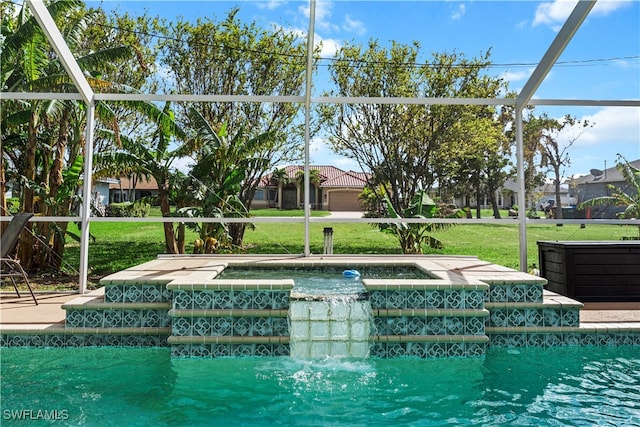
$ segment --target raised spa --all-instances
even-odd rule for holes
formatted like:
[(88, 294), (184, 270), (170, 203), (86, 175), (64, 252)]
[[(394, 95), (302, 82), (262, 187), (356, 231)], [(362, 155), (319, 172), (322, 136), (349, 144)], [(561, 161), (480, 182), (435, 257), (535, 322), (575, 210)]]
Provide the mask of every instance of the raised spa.
[[(30, 330), (3, 328), (0, 346), (74, 347), (81, 346), (168, 346), (175, 357), (291, 356), (302, 359), (333, 358), (460, 357), (485, 355), (487, 347), (640, 346), (640, 332), (636, 326), (580, 324), (581, 303), (543, 289), (545, 279), (465, 256), (243, 256), (165, 256), (101, 279), (102, 288), (65, 304), (65, 325)], [(344, 277), (347, 270), (357, 270), (357, 277)]]

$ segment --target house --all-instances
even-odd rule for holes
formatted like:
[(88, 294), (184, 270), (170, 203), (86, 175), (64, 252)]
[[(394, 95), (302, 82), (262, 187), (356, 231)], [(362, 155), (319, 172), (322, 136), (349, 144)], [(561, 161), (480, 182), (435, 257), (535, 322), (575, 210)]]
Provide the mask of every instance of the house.
[(126, 177), (122, 177), (109, 184), (109, 203), (117, 203), (122, 202), (135, 201), (145, 197), (152, 197), (158, 195), (158, 186), (156, 181), (152, 176), (148, 180), (144, 178), (138, 179), (133, 179)]
[[(352, 171), (344, 171), (334, 166), (322, 166), (310, 165), (310, 203), (312, 209), (336, 211), (358, 211), (362, 210), (358, 197), (366, 186), (369, 175), (364, 173)], [(291, 165), (282, 168), (275, 173), (270, 173), (262, 179), (252, 203), (252, 207), (259, 208), (275, 207), (283, 209), (294, 209), (302, 207), (304, 200), (304, 182), (302, 178), (304, 171), (304, 166)]]
[[(623, 190), (627, 194), (635, 192), (621, 174), (617, 167), (612, 167), (604, 170), (595, 169), (591, 169), (590, 174), (575, 178), (572, 183), (576, 190), (576, 196), (579, 204), (591, 199), (612, 195), (612, 190), (607, 186), (612, 185)], [(588, 218), (600, 219), (607, 218), (616, 218), (616, 214), (625, 208), (611, 205), (589, 207)], [(628, 163), (636, 168), (640, 168), (640, 159)]]
[[(504, 183), (495, 193), (495, 198), (499, 209), (509, 209), (518, 204), (519, 185), (515, 179), (509, 178)], [(552, 179), (547, 179), (543, 184), (535, 188), (527, 197), (527, 207), (534, 207), (540, 210), (540, 205), (544, 202), (551, 199), (555, 200), (555, 186)], [(571, 204), (570, 185), (566, 181), (561, 183), (560, 188), (560, 200), (562, 206), (567, 206)], [(476, 206), (475, 195), (470, 195), (468, 199), (464, 195), (455, 199), (455, 203), (457, 207), (472, 206)], [(491, 208), (490, 200), (487, 194), (483, 194), (480, 203), (481, 208), (486, 209)]]

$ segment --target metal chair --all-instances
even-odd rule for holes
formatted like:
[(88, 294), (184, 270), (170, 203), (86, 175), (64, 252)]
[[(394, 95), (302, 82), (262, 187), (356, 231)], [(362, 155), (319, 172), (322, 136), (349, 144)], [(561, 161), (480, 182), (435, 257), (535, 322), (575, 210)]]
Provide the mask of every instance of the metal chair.
[(33, 213), (21, 213), (14, 216), (6, 229), (3, 233), (0, 240), (0, 280), (10, 279), (19, 298), (20, 294), (15, 279), (16, 277), (21, 278), (26, 284), (36, 305), (39, 305), (31, 287), (26, 273), (20, 264), (18, 259), (10, 257), (17, 244), (21, 233), (24, 227), (33, 215)]

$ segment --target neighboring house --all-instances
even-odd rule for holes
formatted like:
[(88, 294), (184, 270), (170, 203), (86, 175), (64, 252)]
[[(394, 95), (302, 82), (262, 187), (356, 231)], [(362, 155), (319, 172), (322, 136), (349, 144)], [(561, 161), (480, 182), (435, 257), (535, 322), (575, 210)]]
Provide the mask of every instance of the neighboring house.
[[(547, 178), (545, 183), (537, 187), (533, 190), (533, 194), (537, 199), (534, 206), (539, 210), (541, 210), (541, 206), (545, 201), (554, 200), (555, 204), (555, 185), (553, 179)], [(560, 183), (560, 200), (561, 206), (570, 206), (574, 201), (572, 198), (573, 194), (571, 194), (569, 180)]]
[[(626, 181), (616, 166), (603, 170), (595, 169), (591, 169), (590, 174), (574, 179), (572, 184), (576, 189), (578, 203), (582, 203), (588, 200), (599, 197), (609, 196), (613, 193), (608, 187), (609, 184), (622, 189), (628, 195), (632, 190), (631, 185)], [(616, 218), (616, 214), (625, 208), (608, 205), (590, 207), (587, 213), (587, 217), (596, 219), (607, 218)], [(640, 159), (628, 163), (637, 168), (640, 168)]]
[(122, 177), (109, 185), (109, 202), (112, 203), (135, 201), (145, 197), (158, 196), (158, 186), (156, 180), (151, 176), (149, 180), (143, 179), (133, 179)]
[[(498, 207), (501, 209), (508, 209), (517, 204), (517, 186), (514, 180), (507, 180), (503, 186), (498, 190), (497, 190), (495, 195)], [(468, 206), (475, 207), (476, 205), (476, 199), (475, 195), (456, 197), (454, 201), (456, 207), (461, 208)], [(485, 193), (480, 201), (480, 207), (483, 209), (487, 209), (491, 208), (489, 197)], [(437, 194), (437, 188), (433, 191)]]
[[(322, 166), (310, 165), (310, 170), (318, 170), (317, 175), (319, 182), (310, 181), (310, 195), (309, 200), (312, 209), (335, 211), (358, 211), (363, 210), (358, 198), (366, 186), (368, 175), (363, 173), (351, 171), (344, 171), (333, 166)], [(281, 176), (270, 173), (262, 179), (251, 206), (257, 208), (275, 207), (283, 209), (294, 209), (302, 207), (304, 200), (304, 184), (301, 177), (305, 167), (296, 165), (292, 165), (282, 168), (284, 172)]]
[[(517, 182), (513, 179), (507, 179), (501, 188), (497, 190), (495, 195), (498, 207), (501, 209), (509, 209), (518, 204), (518, 198), (519, 188)], [(539, 210), (540, 204), (547, 200), (551, 199), (555, 200), (555, 186), (552, 180), (548, 179), (543, 185), (536, 187), (529, 195), (527, 204), (528, 208), (532, 206)], [(568, 182), (563, 182), (560, 186), (560, 195), (561, 203), (564, 207), (570, 205), (570, 190)], [(465, 197), (455, 198), (456, 207), (464, 207), (468, 205), (474, 207), (476, 206), (475, 196), (471, 195), (468, 201)], [(489, 197), (483, 194), (483, 198), (480, 202), (481, 209), (491, 209)]]
[(99, 178), (94, 180), (91, 199), (92, 211), (91, 215), (105, 216), (105, 208), (110, 204), (110, 185), (118, 183), (118, 179), (108, 178)]

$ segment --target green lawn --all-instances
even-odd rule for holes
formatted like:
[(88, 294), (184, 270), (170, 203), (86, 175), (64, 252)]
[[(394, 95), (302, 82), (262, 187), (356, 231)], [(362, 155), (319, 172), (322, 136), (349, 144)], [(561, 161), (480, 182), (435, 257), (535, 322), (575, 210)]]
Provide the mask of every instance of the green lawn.
[[(90, 283), (109, 274), (156, 258), (158, 254), (164, 253), (164, 238), (161, 223), (103, 223), (95, 222), (90, 225), (91, 234), (97, 239), (89, 244)], [(434, 235), (444, 243), (444, 250), (424, 250), (428, 254), (442, 254), (471, 255), (487, 261), (517, 269), (519, 264), (518, 224), (516, 220), (506, 218), (503, 224), (471, 224), (457, 225)], [(323, 228), (333, 227), (334, 254), (401, 254), (399, 244), (393, 236), (381, 232), (372, 225), (349, 223), (310, 223), (310, 252), (322, 255), (324, 243)], [(589, 225), (583, 228), (576, 224), (562, 226), (538, 224), (532, 224), (527, 227), (528, 264), (538, 263), (538, 251), (536, 242), (540, 240), (619, 240), (624, 236), (637, 236), (637, 228), (632, 226), (608, 225)], [(256, 223), (254, 229), (247, 231), (245, 237), (246, 253), (257, 254), (300, 254), (304, 252), (304, 223)], [(77, 268), (79, 264), (79, 246), (77, 242), (69, 241), (64, 261)], [(274, 211), (286, 216), (303, 216), (302, 211)], [(197, 237), (192, 233), (187, 238), (187, 252), (191, 252), (191, 244)], [(314, 211), (314, 216), (327, 213)], [(262, 211), (257, 216), (264, 216)]]

